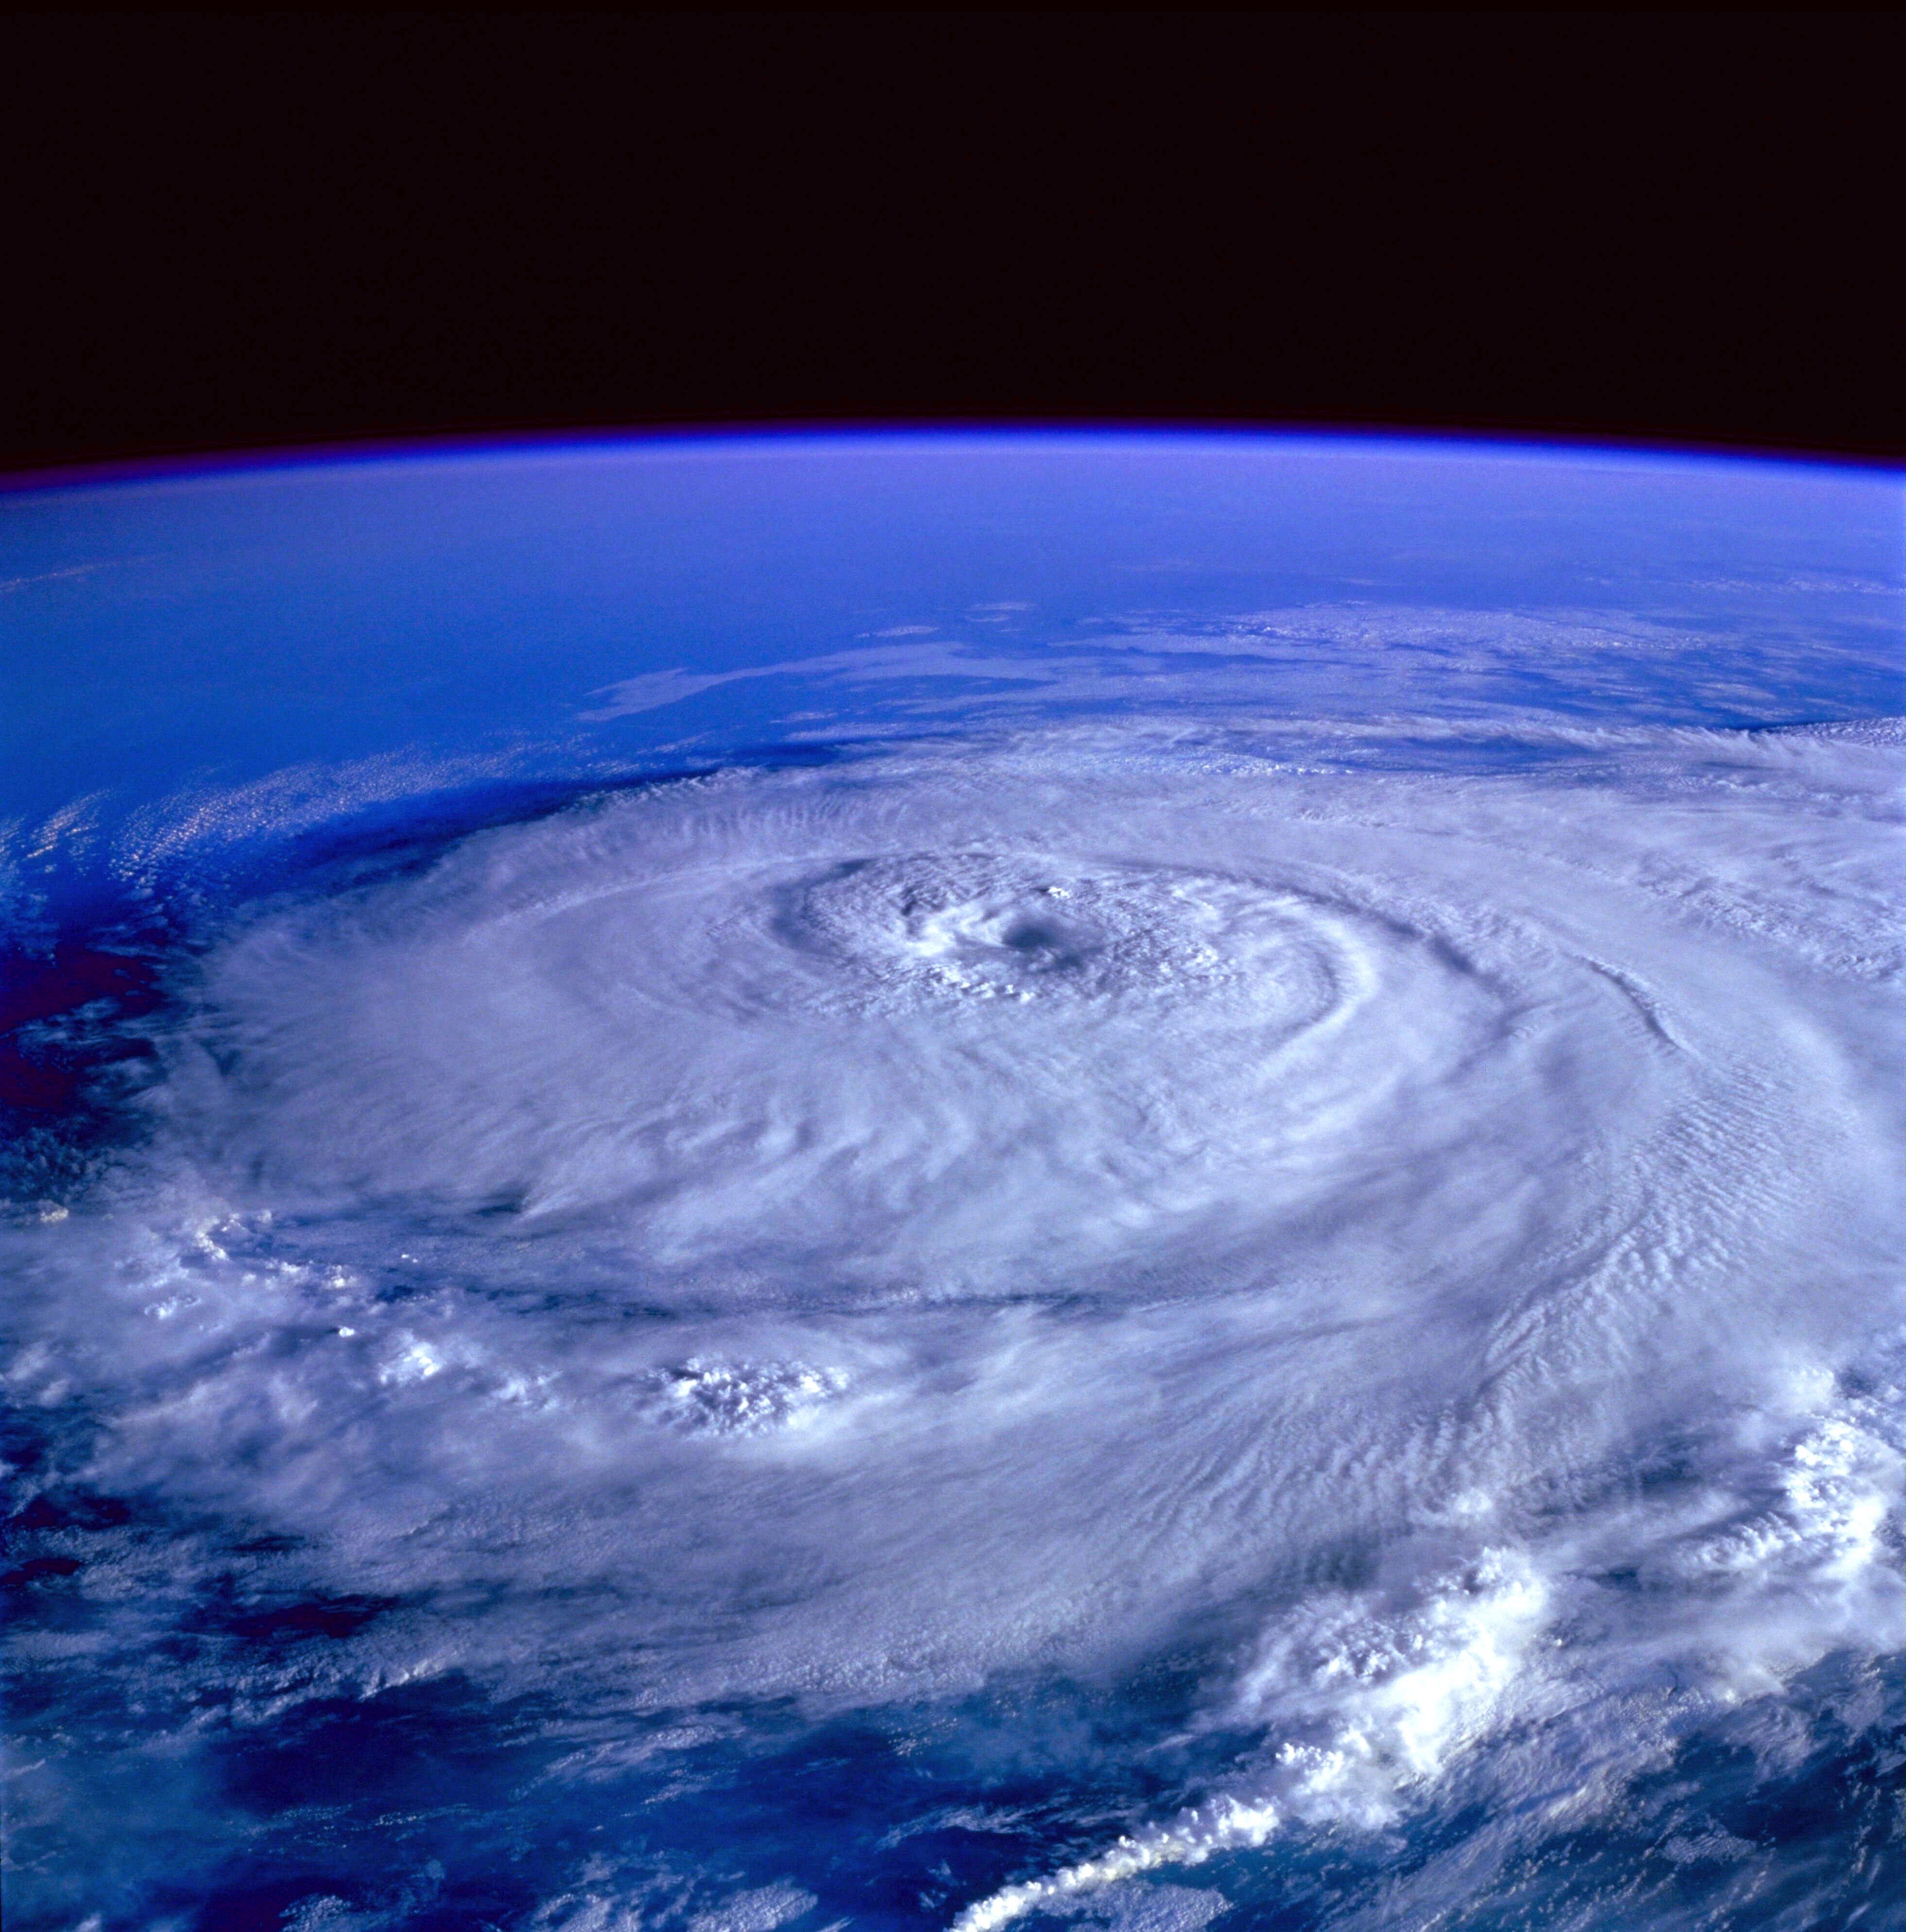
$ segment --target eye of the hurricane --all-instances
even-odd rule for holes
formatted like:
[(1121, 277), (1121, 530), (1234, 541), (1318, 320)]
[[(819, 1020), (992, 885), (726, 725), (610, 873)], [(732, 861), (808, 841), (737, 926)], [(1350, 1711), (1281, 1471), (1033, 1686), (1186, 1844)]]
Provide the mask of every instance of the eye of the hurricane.
[(1025, 998), (1031, 989), (1018, 983), (1030, 977), (1083, 970), (1094, 947), (1090, 938), (1024, 916), (1016, 908), (970, 904), (953, 906), (910, 922), (905, 940), (925, 963), (938, 966), (947, 983), (986, 994), (1016, 990)]
[(1247, 882), (1184, 875), (1154, 866), (966, 854), (917, 855), (854, 860), (792, 890), (779, 926), (784, 939), (833, 969), (836, 992), (849, 982), (882, 1004), (961, 997), (1022, 1004), (1060, 997), (1115, 1001), (1169, 989), (1181, 996), (1240, 987), (1247, 976), (1268, 988), (1278, 964), (1264, 946), (1265, 920), (1279, 919), (1278, 896)]
[(956, 880), (945, 894), (909, 890), (903, 902), (900, 924), (894, 935), (900, 951), (913, 954), (950, 989), (962, 989), (986, 995), (1016, 992), (1022, 1000), (1031, 996), (1031, 980), (1085, 971), (1115, 935), (1094, 928), (1089, 917), (1067, 920), (1054, 916), (1054, 909), (1074, 896), (1072, 887), (1008, 879), (972, 897), (960, 893)]
[(1077, 956), (1066, 934), (1057, 928), (1029, 921), (1014, 926), (1001, 934), (999, 944), (1007, 949), (1034, 959), (1043, 966), (1062, 967), (1072, 962)]

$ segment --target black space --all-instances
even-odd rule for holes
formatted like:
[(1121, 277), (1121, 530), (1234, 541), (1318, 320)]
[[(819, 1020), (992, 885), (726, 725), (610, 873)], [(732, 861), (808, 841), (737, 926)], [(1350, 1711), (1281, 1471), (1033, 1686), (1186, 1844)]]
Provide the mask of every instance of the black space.
[(1897, 455), (1906, 446), (1901, 366), (1901, 16), (1889, 14), (982, 14), (16, 15), (0, 32), (10, 236), (0, 463), (15, 465), (433, 430), (764, 419), (1117, 417), (1445, 425)]

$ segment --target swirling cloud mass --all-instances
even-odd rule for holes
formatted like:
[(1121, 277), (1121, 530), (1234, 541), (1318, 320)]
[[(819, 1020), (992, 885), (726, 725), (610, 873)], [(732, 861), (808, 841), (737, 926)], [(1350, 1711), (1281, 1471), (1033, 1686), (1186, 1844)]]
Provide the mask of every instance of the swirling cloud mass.
[(1295, 1926), (1823, 1924), (1889, 1911), (1888, 1757), (1897, 1740), (1899, 1520), (1898, 734), (1859, 726), (1759, 732), (1484, 724), (1269, 727), (1181, 716), (1061, 723), (623, 788), (267, 895), (174, 956), (113, 1154), (62, 1207), (27, 1202), (4, 1237), (20, 1289), (7, 1388), (29, 1433), (27, 1575), (70, 1596), (20, 1636), (15, 1893), (49, 1924), (180, 1924), (221, 1884), (230, 1924), (752, 1931), (799, 1922), (986, 1928), (1043, 1914), (1130, 1927)]

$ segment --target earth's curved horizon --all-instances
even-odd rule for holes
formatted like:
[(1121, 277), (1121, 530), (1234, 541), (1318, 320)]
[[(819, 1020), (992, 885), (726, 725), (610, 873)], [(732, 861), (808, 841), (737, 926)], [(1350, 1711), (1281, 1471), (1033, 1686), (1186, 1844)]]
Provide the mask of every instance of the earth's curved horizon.
[(1125, 1930), (1902, 1926), (1900, 1819), (1901, 479), (1832, 462), (1395, 436), (968, 428), (719, 433), (245, 458), (0, 490), (0, 599), (11, 686), (0, 811), (9, 1924), (182, 1932), (909, 1932), (1071, 1921)]

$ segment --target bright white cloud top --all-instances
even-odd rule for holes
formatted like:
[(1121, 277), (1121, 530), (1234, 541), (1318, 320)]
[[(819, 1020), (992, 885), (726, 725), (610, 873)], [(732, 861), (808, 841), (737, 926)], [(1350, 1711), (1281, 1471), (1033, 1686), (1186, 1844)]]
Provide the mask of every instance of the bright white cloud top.
[[(477, 732), (298, 747), (302, 766), (129, 785), (17, 836), (23, 984), (60, 940), (156, 974), (153, 993), (28, 1022), (23, 1066), (80, 1068), (64, 1100), (17, 1108), (10, 1269), (19, 1843), (11, 1894), (24, 1923), (267, 1927), (983, 1928), (1058, 1917), (1135, 1928), (1896, 1924), (1900, 1529), (1899, 730), (1871, 700), (1891, 675), (1885, 545), (1843, 529), (1848, 500), (1877, 528), (1891, 483), (1724, 466), (1680, 474), (1685, 552), (1628, 610), (1352, 602), (1103, 616), (1040, 634), (1037, 577), (1004, 573), (765, 657), (574, 679), (569, 738)], [(1592, 575), (1638, 570), (1614, 512), (1670, 466), (1616, 464), (1585, 532), (1580, 458), (1540, 458), (1497, 479)], [(758, 713), (640, 728), (740, 686), (779, 694), (781, 749), (749, 749)], [(1740, 509), (1754, 478), (1819, 513), (1798, 535)]]

